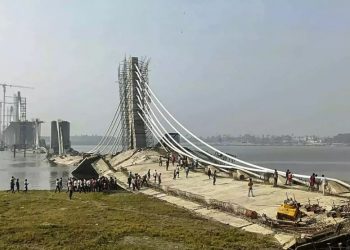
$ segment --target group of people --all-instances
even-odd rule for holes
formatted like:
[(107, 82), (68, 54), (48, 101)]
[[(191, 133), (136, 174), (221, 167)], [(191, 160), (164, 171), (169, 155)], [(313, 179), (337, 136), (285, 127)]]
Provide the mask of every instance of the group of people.
[[(110, 177), (110, 178), (102, 176), (96, 179), (95, 178), (89, 179), (78, 179), (73, 177), (69, 178), (67, 184), (67, 193), (69, 193), (69, 197), (71, 200), (73, 193), (74, 192), (80, 192), (78, 193), (85, 192), (83, 193), (92, 192), (102, 192), (114, 190), (117, 190), (117, 182), (116, 178), (114, 178)], [(55, 193), (56, 191), (60, 192), (61, 191), (63, 186), (62, 183), (62, 178), (56, 180), (56, 186)]]
[(325, 196), (326, 189), (328, 189), (328, 182), (325, 176), (323, 174), (320, 179), (319, 177), (318, 179), (318, 175), (314, 173), (313, 172), (309, 179), (309, 186), (308, 190), (313, 191), (317, 190), (318, 192), (320, 189), (320, 184), (322, 187), (322, 191)]
[(159, 156), (159, 166), (162, 166), (163, 164), (163, 158), (165, 158), (166, 170), (168, 171), (169, 166), (171, 160), (172, 166), (175, 166), (175, 162), (177, 162), (177, 166), (183, 168), (189, 167), (191, 166), (193, 168), (198, 168), (199, 163), (198, 160), (190, 159), (189, 158), (185, 156), (181, 156), (177, 154), (173, 153), (171, 154), (169, 154), (164, 157), (165, 156)]
[[(182, 157), (173, 153), (165, 156), (159, 156), (159, 166), (163, 166), (163, 162), (165, 158), (166, 171), (168, 171), (170, 163), (174, 166), (177, 161), (177, 164), (173, 171), (173, 179), (180, 178), (180, 170), (182, 167), (185, 171), (185, 175), (187, 179), (188, 178), (190, 167), (198, 167), (198, 161), (188, 159), (187, 157)], [(137, 173), (133, 174), (130, 170), (128, 173), (128, 187), (134, 190), (140, 190), (140, 188), (144, 186), (148, 186), (152, 176), (153, 177), (154, 183), (160, 185), (162, 182), (162, 174), (156, 170), (151, 174), (150, 168), (145, 175), (141, 175)], [(214, 179), (214, 186), (216, 179), (216, 174)], [(188, 163), (191, 161), (191, 164)]]
[[(133, 189), (133, 191), (137, 190), (141, 190), (139, 189), (144, 186), (148, 187), (151, 180), (151, 170), (149, 169), (146, 174), (145, 174), (141, 176), (140, 174), (136, 173), (134, 174), (130, 171), (129, 170), (128, 177), (128, 187)], [(162, 181), (162, 177), (161, 173), (158, 173), (157, 170), (154, 170), (153, 175), (155, 185), (158, 181), (159, 186), (160, 185)]]
[[(322, 191), (325, 196), (325, 193), (328, 188), (328, 182), (325, 176), (323, 174), (320, 179), (317, 174), (313, 173), (312, 174), (309, 179), (309, 185), (308, 190), (311, 191), (319, 191), (320, 189), (320, 184), (322, 187)], [(285, 185), (291, 185), (293, 180), (293, 176), (291, 171), (288, 169), (287, 169), (285, 177), (286, 178), (285, 183)], [(275, 168), (274, 177), (274, 187), (278, 186), (277, 185), (278, 174), (276, 169)]]
[[(19, 178), (15, 178), (13, 175), (10, 180), (10, 189), (9, 191), (13, 193), (21, 191), (20, 190), (20, 183)], [(28, 187), (29, 183), (28, 183), (27, 179), (25, 179), (23, 185), (24, 183), (24, 190), (22, 191), (26, 192), (28, 191)]]

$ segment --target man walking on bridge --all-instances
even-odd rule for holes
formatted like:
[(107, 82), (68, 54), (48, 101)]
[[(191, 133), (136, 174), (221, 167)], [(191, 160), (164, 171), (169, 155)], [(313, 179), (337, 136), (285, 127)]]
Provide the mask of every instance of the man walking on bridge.
[(214, 170), (213, 179), (213, 185), (217, 184), (216, 183), (216, 170)]
[(209, 168), (207, 173), (210, 180), (211, 176), (211, 169)]

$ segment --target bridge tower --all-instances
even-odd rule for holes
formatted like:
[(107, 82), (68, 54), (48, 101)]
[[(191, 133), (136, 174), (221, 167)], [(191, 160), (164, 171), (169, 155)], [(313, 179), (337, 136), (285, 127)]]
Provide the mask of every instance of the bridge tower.
[[(131, 57), (121, 62), (118, 69), (118, 76), (120, 99), (122, 145), (123, 151), (133, 149), (143, 148), (149, 146), (153, 143), (153, 138), (150, 131), (149, 131), (141, 118), (139, 117), (138, 112), (142, 113), (138, 106), (137, 91), (137, 74), (136, 65), (138, 66), (145, 81), (148, 81), (148, 60), (141, 60), (137, 57)], [(140, 89), (142, 93), (145, 89)]]

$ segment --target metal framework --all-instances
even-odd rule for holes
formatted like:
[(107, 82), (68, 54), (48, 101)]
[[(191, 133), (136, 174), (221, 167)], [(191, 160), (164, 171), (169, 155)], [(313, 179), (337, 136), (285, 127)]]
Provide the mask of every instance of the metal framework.
[(148, 84), (148, 71), (149, 59), (140, 59), (136, 57), (123, 58), (125, 59), (118, 65), (118, 85), (120, 98), (118, 108), (116, 108), (114, 116), (104, 136), (96, 146), (88, 152), (90, 153), (107, 154), (114, 154), (118, 152), (120, 147), (122, 151), (153, 146), (154, 141), (152, 131), (147, 126), (139, 115), (140, 109), (138, 106), (139, 96), (142, 96), (143, 104), (150, 103), (150, 98), (146, 98), (145, 91), (142, 87), (139, 88), (138, 76), (136, 71), (141, 69), (144, 80), (141, 84), (144, 86), (145, 82)]
[[(138, 97), (136, 67), (140, 69), (144, 79), (147, 84), (149, 83), (148, 78), (148, 71), (149, 59), (145, 58), (140, 60), (136, 57), (131, 57), (128, 59), (125, 58), (118, 68), (118, 77), (120, 97), (121, 117), (121, 123), (122, 137), (121, 142), (123, 151), (136, 148), (149, 146), (153, 145), (154, 142), (152, 133), (140, 118), (138, 114), (140, 110), (136, 103), (138, 103), (137, 96)], [(141, 86), (141, 95), (145, 96), (144, 90)], [(150, 102), (150, 98), (143, 98), (144, 101)], [(143, 86), (146, 83), (142, 82)]]

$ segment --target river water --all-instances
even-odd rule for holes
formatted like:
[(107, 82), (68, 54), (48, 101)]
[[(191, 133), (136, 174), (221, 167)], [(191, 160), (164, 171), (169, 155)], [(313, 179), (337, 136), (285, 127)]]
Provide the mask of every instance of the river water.
[[(269, 168), (283, 170), (289, 169), (295, 173), (311, 174), (314, 172), (320, 175), (324, 174), (327, 176), (341, 179), (350, 182), (350, 147), (340, 146), (240, 146), (222, 146), (214, 146), (222, 151), (236, 155), (241, 159)], [(69, 176), (74, 167), (70, 167), (57, 165), (52, 165), (46, 160), (44, 155), (38, 155), (27, 152), (26, 157), (21, 153), (18, 152), (15, 159), (10, 151), (0, 152), (0, 190), (5, 190), (9, 189), (10, 179), (12, 175), (20, 179), (20, 183), (22, 188), (24, 179), (27, 178), (30, 184), (29, 189), (54, 189), (55, 183), (55, 179), (62, 177), (65, 181)], [(72, 147), (77, 150), (83, 152), (90, 150), (94, 146), (77, 146)]]

